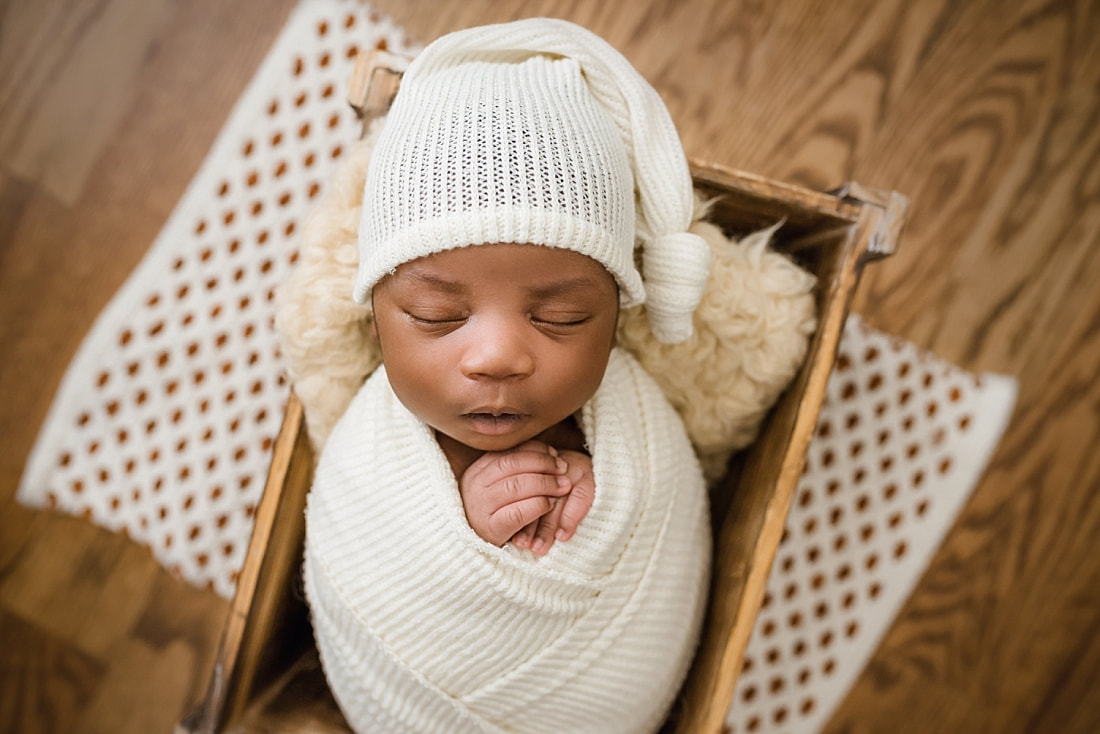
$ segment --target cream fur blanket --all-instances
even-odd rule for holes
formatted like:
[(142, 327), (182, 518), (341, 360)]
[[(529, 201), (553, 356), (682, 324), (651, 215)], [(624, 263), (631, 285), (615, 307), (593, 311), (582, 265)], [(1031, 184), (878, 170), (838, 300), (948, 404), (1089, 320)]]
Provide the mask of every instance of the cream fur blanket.
[(638, 734), (658, 728), (693, 655), (705, 600), (711, 546), (705, 484), (682, 422), (652, 378), (627, 352), (615, 349), (600, 389), (582, 410), (580, 424), (592, 456), (597, 490), (594, 504), (572, 540), (556, 543), (545, 557), (486, 543), (468, 526), (455, 478), (429, 427), (410, 414), (392, 393), (384, 368), (378, 368), (357, 395), (325, 445), (308, 502), (305, 584), (325, 674), (342, 709), (355, 731), (418, 734), (476, 732), (578, 732)]

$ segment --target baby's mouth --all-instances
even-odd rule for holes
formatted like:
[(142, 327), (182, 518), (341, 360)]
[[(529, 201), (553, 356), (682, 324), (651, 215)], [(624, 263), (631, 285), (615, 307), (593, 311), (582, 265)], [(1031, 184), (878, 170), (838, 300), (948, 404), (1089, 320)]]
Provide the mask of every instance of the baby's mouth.
[(528, 416), (521, 413), (491, 410), (493, 411), (475, 411), (463, 414), (477, 432), (490, 435), (496, 435), (510, 432), (525, 422)]

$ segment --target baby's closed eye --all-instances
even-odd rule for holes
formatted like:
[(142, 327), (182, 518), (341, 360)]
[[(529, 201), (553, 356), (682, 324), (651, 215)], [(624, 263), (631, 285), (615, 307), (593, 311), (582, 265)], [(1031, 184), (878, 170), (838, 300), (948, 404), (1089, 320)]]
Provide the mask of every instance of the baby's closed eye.
[(453, 324), (457, 324), (465, 321), (468, 317), (465, 313), (456, 311), (441, 311), (426, 309), (424, 310), (406, 310), (405, 313), (411, 321), (421, 324), (432, 325)]
[(540, 312), (535, 312), (530, 315), (532, 322), (539, 324), (562, 327), (580, 326), (590, 321), (592, 317), (589, 313), (573, 311), (542, 311)]

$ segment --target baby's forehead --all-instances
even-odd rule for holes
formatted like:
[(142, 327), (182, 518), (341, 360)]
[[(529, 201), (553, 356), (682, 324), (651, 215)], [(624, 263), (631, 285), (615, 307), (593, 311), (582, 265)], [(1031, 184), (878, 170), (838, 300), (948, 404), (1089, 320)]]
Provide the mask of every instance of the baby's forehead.
[(564, 248), (524, 243), (488, 243), (468, 246), (437, 252), (414, 259), (400, 265), (395, 272), (405, 278), (430, 282), (436, 281), (461, 283), (466, 280), (478, 280), (495, 277), (517, 279), (530, 283), (554, 283), (560, 286), (592, 287), (611, 286), (618, 290), (618, 286), (612, 273), (601, 263), (588, 255)]

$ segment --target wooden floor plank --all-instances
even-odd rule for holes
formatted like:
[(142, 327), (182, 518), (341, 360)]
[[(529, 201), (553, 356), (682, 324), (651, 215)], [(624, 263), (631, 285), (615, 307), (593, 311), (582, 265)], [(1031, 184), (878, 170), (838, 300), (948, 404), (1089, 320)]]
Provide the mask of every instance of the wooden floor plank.
[(187, 708), (198, 702), (205, 692), (216, 656), (218, 643), (228, 611), (228, 604), (212, 592), (206, 591), (198, 592), (184, 582), (165, 573), (158, 573), (140, 617), (132, 629), (130, 637), (152, 650), (165, 650), (182, 647), (189, 650), (190, 666), (180, 666), (174, 679)]
[(102, 658), (122, 638), (128, 635), (143, 607), (158, 568), (149, 553), (124, 537), (93, 526), (84, 519), (66, 516), (56, 518), (37, 533), (19, 559), (19, 563), (0, 579), (0, 597), (11, 611), (33, 621), (39, 629), (66, 641), (96, 659)]
[(156, 39), (176, 13), (176, 5), (166, 0), (113, 0), (102, 3), (76, 4), (62, 12), (55, 4), (54, 12), (11, 25), (6, 43), (22, 42), (17, 63), (9, 67), (0, 84), (7, 111), (0, 126), (0, 152), (14, 173), (40, 182), (53, 195), (71, 204), (85, 185), (104, 144), (112, 138), (136, 91), (135, 77)]
[(170, 732), (181, 714), (193, 701), (189, 696), (190, 673), (197, 667), (196, 650), (182, 641), (177, 641), (162, 647), (152, 647), (135, 638), (122, 643), (117, 652), (129, 662), (126, 666), (113, 665), (104, 676), (93, 697), (81, 712), (75, 729), (86, 734), (115, 734), (119, 732)]
[(98, 661), (75, 649), (64, 641), (45, 633), (32, 622), (12, 613), (0, 605), (0, 650), (4, 651), (0, 669), (0, 730), (23, 734), (48, 734), (73, 731), (81, 711), (93, 697), (103, 676), (104, 666)]

